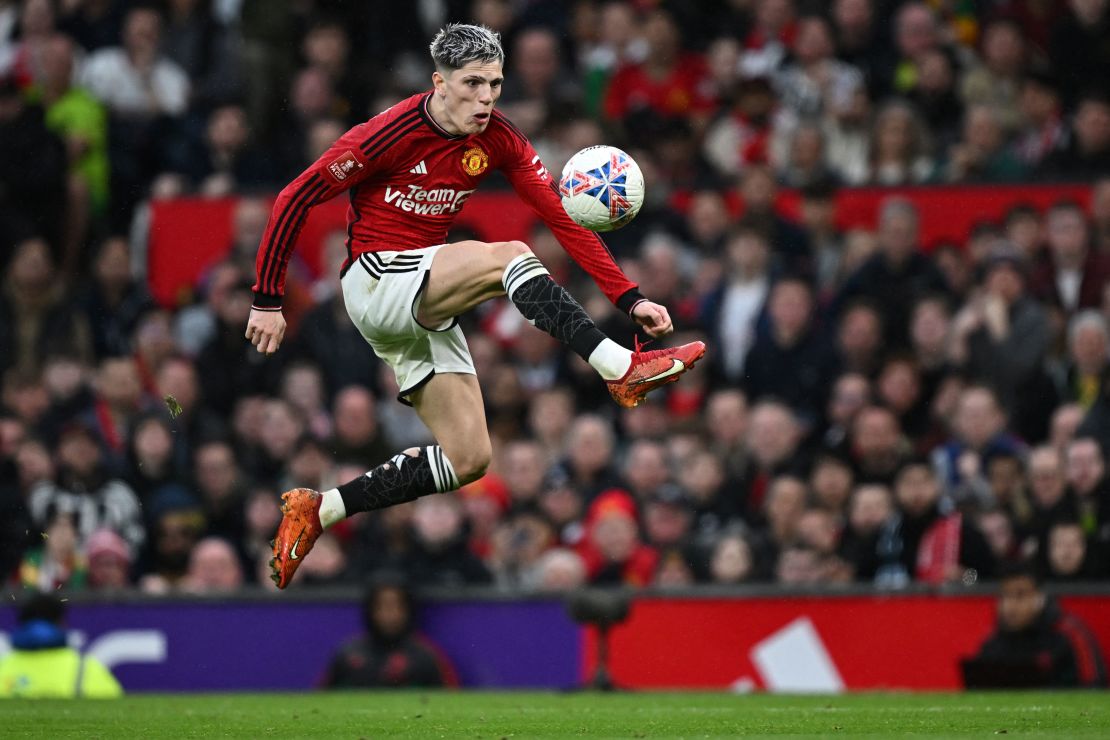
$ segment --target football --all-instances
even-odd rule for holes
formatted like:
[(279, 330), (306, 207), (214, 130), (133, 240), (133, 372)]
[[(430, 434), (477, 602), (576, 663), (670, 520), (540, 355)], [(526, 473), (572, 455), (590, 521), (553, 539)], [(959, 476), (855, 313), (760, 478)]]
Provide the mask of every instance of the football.
[(571, 157), (562, 170), (559, 186), (562, 203), (569, 216), (579, 225), (597, 232), (613, 231), (629, 223), (641, 208), (644, 198), (644, 178), (639, 166), (626, 152), (612, 146), (599, 145), (584, 148)]

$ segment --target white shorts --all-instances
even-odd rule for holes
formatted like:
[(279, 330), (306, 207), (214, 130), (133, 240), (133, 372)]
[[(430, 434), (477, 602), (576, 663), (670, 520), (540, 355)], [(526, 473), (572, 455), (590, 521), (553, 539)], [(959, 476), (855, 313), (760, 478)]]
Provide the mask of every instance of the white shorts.
[(455, 318), (436, 328), (423, 327), (416, 318), (434, 256), (444, 244), (414, 250), (365, 253), (352, 263), (340, 281), (349, 316), (378, 357), (393, 369), (400, 390), (398, 400), (411, 406), (407, 397), (438, 373), (477, 374), (464, 336)]

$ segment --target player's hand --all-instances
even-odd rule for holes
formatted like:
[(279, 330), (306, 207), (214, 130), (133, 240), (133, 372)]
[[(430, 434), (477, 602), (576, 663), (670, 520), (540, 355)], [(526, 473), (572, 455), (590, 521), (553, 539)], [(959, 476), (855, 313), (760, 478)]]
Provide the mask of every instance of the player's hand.
[(283, 340), (286, 328), (286, 323), (281, 311), (262, 311), (252, 308), (249, 318), (245, 336), (256, 348), (259, 352), (268, 355), (275, 353)]
[(632, 318), (643, 327), (647, 334), (653, 338), (658, 338), (670, 334), (673, 330), (673, 325), (667, 309), (663, 306), (650, 301), (644, 300), (637, 304), (632, 310)]

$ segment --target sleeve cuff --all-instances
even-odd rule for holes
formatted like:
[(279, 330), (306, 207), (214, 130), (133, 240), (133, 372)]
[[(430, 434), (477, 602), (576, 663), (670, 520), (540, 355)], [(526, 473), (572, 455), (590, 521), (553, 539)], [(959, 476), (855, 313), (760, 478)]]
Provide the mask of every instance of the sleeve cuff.
[(282, 296), (269, 295), (255, 291), (252, 308), (256, 310), (267, 311), (280, 311), (282, 304)]
[(641, 302), (647, 300), (645, 296), (640, 292), (638, 288), (634, 287), (619, 296), (615, 303), (616, 307), (629, 316), (636, 305)]

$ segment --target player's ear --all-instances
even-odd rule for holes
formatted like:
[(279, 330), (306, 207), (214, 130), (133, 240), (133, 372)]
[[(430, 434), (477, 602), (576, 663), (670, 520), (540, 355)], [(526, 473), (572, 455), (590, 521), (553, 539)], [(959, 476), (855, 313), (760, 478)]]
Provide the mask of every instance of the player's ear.
[(433, 71), (432, 77), (433, 85), (437, 94), (444, 97), (446, 93), (446, 80), (444, 75), (437, 69)]

